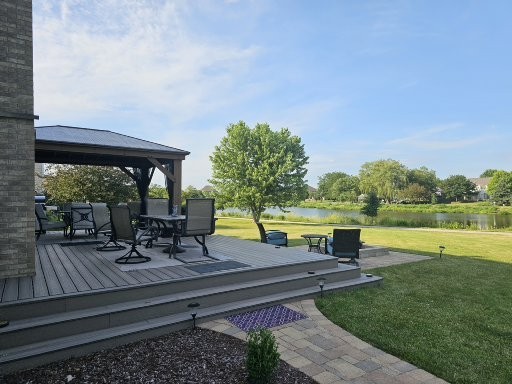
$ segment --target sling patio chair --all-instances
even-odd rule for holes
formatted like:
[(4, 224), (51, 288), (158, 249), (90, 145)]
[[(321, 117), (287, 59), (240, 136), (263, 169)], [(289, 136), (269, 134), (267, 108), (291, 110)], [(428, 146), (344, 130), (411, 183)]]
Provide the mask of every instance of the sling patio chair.
[(181, 225), (173, 234), (173, 242), (170, 251), (170, 258), (175, 258), (177, 249), (181, 237), (193, 237), (202, 247), (202, 252), (204, 256), (208, 256), (208, 250), (206, 244), (206, 236), (213, 234), (215, 231), (214, 202), (216, 201), (212, 198), (192, 198), (186, 200), (186, 208), (185, 219), (181, 224)]
[(266, 230), (261, 222), (256, 222), (260, 233), (260, 239), (262, 243), (266, 243), (271, 244), (277, 246), (283, 246), (288, 247), (288, 242), (287, 233), (279, 230)]
[(64, 221), (50, 221), (47, 216), (43, 206), (43, 204), (37, 203), (35, 205), (36, 227), (35, 233), (36, 235), (36, 240), (40, 239), (40, 235), (45, 233), (50, 230), (63, 230), (63, 235), (66, 236), (68, 224)]
[(151, 260), (151, 258), (143, 255), (137, 250), (137, 246), (146, 241), (145, 247), (150, 248), (155, 235), (151, 227), (146, 230), (138, 230), (133, 225), (130, 210), (127, 206), (109, 206), (113, 238), (115, 242), (121, 241), (131, 245), (130, 251), (115, 260), (116, 263), (121, 264), (134, 264), (147, 262)]
[(126, 247), (121, 245), (114, 240), (111, 228), (110, 212), (108, 207), (106, 203), (90, 203), (92, 207), (93, 211), (94, 218), (96, 225), (95, 235), (96, 239), (99, 233), (109, 238), (101, 245), (96, 248), (99, 251), (112, 251), (125, 249)]
[(334, 229), (333, 232), (332, 248), (331, 253), (332, 255), (341, 259), (346, 258), (350, 259), (349, 262), (353, 264), (358, 265), (356, 259), (359, 258), (359, 250), (361, 246), (360, 237), (361, 229), (358, 228), (354, 229)]

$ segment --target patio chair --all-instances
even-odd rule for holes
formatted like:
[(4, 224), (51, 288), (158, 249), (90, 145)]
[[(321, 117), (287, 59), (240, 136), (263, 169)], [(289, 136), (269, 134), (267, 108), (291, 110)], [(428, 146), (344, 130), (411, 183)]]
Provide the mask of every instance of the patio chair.
[[(169, 200), (162, 198), (152, 198), (147, 200), (147, 215), (160, 215), (165, 216), (169, 215)], [(173, 227), (168, 227), (162, 222), (157, 221), (153, 221), (153, 224), (157, 227), (160, 237), (164, 238), (168, 238), (172, 237), (173, 231)], [(163, 245), (168, 246), (170, 242), (163, 242), (154, 245)], [(150, 224), (147, 222), (146, 226)]]
[(160, 198), (151, 198), (147, 200), (147, 214), (150, 215), (169, 215), (169, 201), (168, 199)]
[(332, 250), (331, 253), (332, 255), (341, 259), (346, 258), (350, 258), (349, 262), (353, 264), (358, 265), (356, 259), (359, 258), (359, 251), (361, 243), (360, 240), (360, 235), (361, 229), (357, 228), (358, 229), (334, 229), (333, 232)]
[(265, 230), (263, 224), (259, 222), (255, 224), (257, 224), (260, 234), (260, 239), (262, 243), (266, 243), (271, 244), (277, 246), (283, 246), (288, 247), (288, 242), (287, 233), (279, 230)]
[(193, 198), (186, 200), (186, 210), (185, 219), (181, 224), (181, 228), (174, 232), (173, 237), (173, 242), (170, 251), (170, 258), (175, 257), (177, 248), (180, 241), (181, 237), (193, 237), (202, 247), (202, 252), (204, 256), (208, 255), (208, 250), (206, 244), (206, 236), (214, 233), (215, 229), (214, 204), (215, 200), (211, 198)]
[(73, 202), (70, 206), (69, 225), (70, 227), (69, 232), (69, 236), (71, 241), (75, 235), (77, 230), (84, 230), (88, 234), (92, 234), (97, 238), (96, 230), (96, 226), (93, 211), (91, 204), (87, 203), (77, 203)]
[(114, 240), (111, 228), (110, 213), (108, 207), (106, 203), (91, 203), (93, 211), (94, 218), (96, 225), (95, 235), (97, 239), (98, 234), (108, 236), (108, 240), (106, 240), (103, 244), (96, 248), (99, 251), (113, 251), (127, 248), (119, 244)]
[(68, 224), (64, 221), (50, 221), (47, 216), (43, 206), (43, 204), (37, 203), (35, 205), (36, 227), (35, 232), (36, 236), (36, 240), (38, 240), (41, 234), (45, 233), (50, 230), (63, 230), (63, 235), (66, 236)]
[(154, 235), (151, 227), (147, 230), (138, 230), (133, 226), (132, 222), (130, 209), (126, 206), (109, 206), (113, 237), (114, 241), (122, 241), (131, 245), (130, 251), (115, 260), (116, 263), (123, 264), (134, 264), (147, 262), (151, 260), (151, 258), (143, 255), (137, 250), (137, 246), (146, 241), (145, 248), (151, 248)]

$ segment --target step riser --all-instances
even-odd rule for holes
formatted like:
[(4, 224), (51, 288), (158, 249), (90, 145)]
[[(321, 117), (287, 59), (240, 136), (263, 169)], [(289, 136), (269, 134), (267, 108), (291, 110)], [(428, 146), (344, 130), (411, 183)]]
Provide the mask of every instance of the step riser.
[[(40, 326), (2, 334), (2, 348), (10, 348), (31, 343), (49, 340), (60, 337), (127, 324), (173, 314), (187, 312), (187, 305), (192, 302), (200, 303), (201, 309), (280, 293), (318, 286), (317, 280), (320, 275), (314, 274), (291, 280), (287, 280), (275, 283), (260, 285), (256, 284), (227, 291), (199, 296), (191, 296), (161, 303), (155, 302), (141, 308), (135, 308), (120, 312), (109, 313)], [(326, 284), (354, 279), (360, 276), (359, 268), (347, 271), (339, 270), (327, 271), (320, 276), (327, 278)]]
[(135, 300), (140, 300), (170, 294), (177, 294), (194, 290), (210, 288), (285, 275), (325, 269), (335, 268), (337, 264), (336, 260), (323, 260), (316, 262), (270, 268), (263, 268), (258, 270), (238, 271), (194, 278), (168, 281), (164, 283), (142, 285), (137, 287), (129, 287), (113, 291), (97, 292), (67, 296), (63, 298), (54, 298), (42, 301), (34, 300), (30, 302), (1, 305), (0, 309), (3, 317), (12, 320), (31, 318), (36, 314), (40, 316), (52, 315), (58, 313), (90, 308)]
[[(72, 357), (85, 355), (102, 349), (111, 348), (140, 340), (160, 336), (172, 332), (191, 327), (191, 319), (175, 322), (150, 328), (144, 330), (115, 337), (103, 340), (76, 345), (70, 345), (63, 349), (53, 350), (42, 355), (30, 356), (20, 359), (0, 363), (0, 372), (8, 373), (24, 369), (32, 368), (37, 366)], [(197, 320), (197, 324), (211, 320), (224, 317), (228, 315), (256, 309), (280, 303), (285, 303), (290, 300), (282, 299), (280, 300), (269, 300), (263, 304), (250, 306), (246, 307), (240, 306), (224, 309), (218, 312), (210, 311), (207, 315), (200, 313)], [(294, 300), (318, 297), (318, 292), (313, 293), (292, 295)], [(360, 288), (361, 284), (334, 289), (332, 291), (350, 290)], [(376, 281), (374, 280), (364, 284), (366, 286), (377, 286), (382, 284), (381, 280)]]

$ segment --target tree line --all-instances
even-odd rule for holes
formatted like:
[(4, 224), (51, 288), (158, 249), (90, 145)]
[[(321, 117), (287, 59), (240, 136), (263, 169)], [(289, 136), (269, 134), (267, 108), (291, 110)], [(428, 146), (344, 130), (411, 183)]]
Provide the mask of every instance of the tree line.
[[(363, 196), (371, 192), (375, 193), (380, 199), (388, 203), (416, 203), (414, 204), (460, 201), (468, 200), (473, 196), (478, 193), (476, 184), (463, 175), (453, 175), (443, 180), (438, 178), (435, 171), (423, 166), (416, 169), (409, 169), (398, 161), (391, 159), (387, 159), (364, 163), (361, 167), (358, 175), (352, 175), (342, 172), (330, 172), (319, 177), (318, 189), (315, 198), (344, 202), (356, 202)], [(490, 169), (482, 173), (480, 177), (491, 177), (487, 192), (495, 203), (509, 205), (512, 200), (512, 172)]]

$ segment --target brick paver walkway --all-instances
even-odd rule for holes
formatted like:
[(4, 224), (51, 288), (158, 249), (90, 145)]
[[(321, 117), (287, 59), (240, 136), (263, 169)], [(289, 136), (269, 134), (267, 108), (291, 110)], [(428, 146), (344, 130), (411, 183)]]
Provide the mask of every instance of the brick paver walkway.
[[(321, 384), (437, 384), (446, 382), (429, 373), (380, 350), (361, 340), (334, 324), (322, 315), (316, 307), (313, 299), (309, 299), (285, 305), (294, 310), (306, 314), (308, 318), (277, 327), (271, 329), (277, 340), (281, 357), (286, 362), (302, 371)], [(360, 260), (362, 269), (366, 269), (428, 259), (428, 257), (390, 252), (389, 256), (374, 257)], [(199, 326), (232, 335), (246, 341), (247, 334), (224, 319), (220, 319), (201, 324)]]

